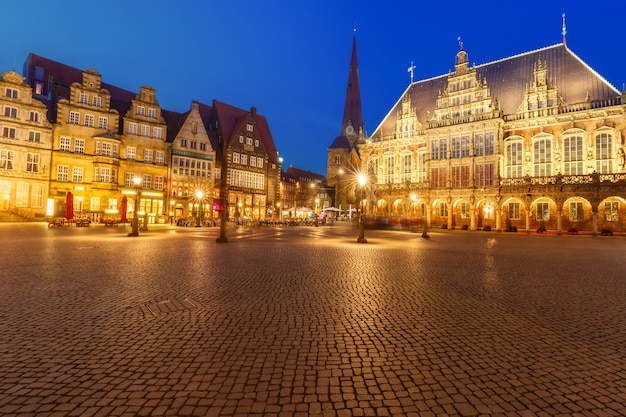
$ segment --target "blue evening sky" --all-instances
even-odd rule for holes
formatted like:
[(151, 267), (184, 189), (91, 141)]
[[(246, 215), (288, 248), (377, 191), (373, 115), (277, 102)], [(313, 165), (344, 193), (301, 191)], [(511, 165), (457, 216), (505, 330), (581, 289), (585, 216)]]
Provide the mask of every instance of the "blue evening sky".
[(571, 50), (619, 90), (626, 81), (623, 22), (626, 17), (626, 1), (618, 0), (591, 2), (579, 0), (539, 1), (447, 1), (265, 0), (176, 0), (124, 1), (32, 0), (28, 2), (11, 2), (2, 6), (0, 72), (15, 69), (20, 73), (27, 54), (32, 52), (80, 69), (95, 68), (103, 77), (103, 81), (131, 91), (138, 91), (142, 84), (156, 88), (157, 98), (164, 109), (186, 112), (194, 99), (209, 104), (214, 99), (245, 109), (256, 106), (259, 113), (266, 116), (278, 151), (284, 159), (284, 164), (326, 175), (327, 148), (340, 132), (354, 29), (356, 25), (363, 114), (366, 131), (372, 133), (409, 84), (408, 66), (414, 61), (416, 80), (440, 76), (453, 68), (460, 35), (471, 63), (481, 64), (562, 42), (561, 15), (566, 12), (567, 43)]

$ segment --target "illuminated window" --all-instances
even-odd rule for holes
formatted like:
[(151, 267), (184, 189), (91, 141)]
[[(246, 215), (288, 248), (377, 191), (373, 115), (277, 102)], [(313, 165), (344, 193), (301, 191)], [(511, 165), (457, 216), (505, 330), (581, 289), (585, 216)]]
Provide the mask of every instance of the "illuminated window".
[(533, 157), (534, 161), (533, 170), (533, 175), (537, 177), (552, 176), (552, 141), (549, 139), (539, 139), (534, 142), (533, 147)]
[(107, 130), (108, 128), (108, 118), (106, 117), (101, 117), (101, 115), (98, 119), (98, 128), (102, 130)]
[(599, 173), (612, 173), (612, 135), (607, 133), (601, 133), (596, 136), (595, 141), (596, 165), (596, 171)]
[(507, 143), (506, 148), (505, 173), (506, 177), (511, 178), (521, 178), (523, 175), (523, 160), (522, 141), (516, 141)]
[(605, 217), (606, 221), (612, 222), (616, 222), (619, 221), (619, 202), (605, 202), (604, 205)]
[(128, 132), (130, 134), (137, 134), (138, 130), (138, 127), (137, 123), (131, 122), (129, 123)]
[(81, 139), (75, 139), (74, 142), (74, 151), (75, 153), (84, 154), (85, 150), (85, 140)]
[(127, 160), (136, 160), (136, 147), (127, 147), (126, 152), (126, 156)]
[[(66, 182), (68, 181), (69, 167), (70, 166), (64, 165), (58, 165), (57, 168), (57, 181)], [(1, 167), (1, 158), (0, 160), (0, 169)]]
[(141, 136), (145, 136), (146, 137), (150, 136), (150, 126), (145, 125), (141, 125)]
[(82, 183), (84, 178), (84, 168), (82, 167), (73, 167), (72, 170), (72, 182), (78, 183)]
[(582, 202), (570, 202), (570, 221), (582, 221), (583, 219), (583, 211)]
[(515, 220), (519, 220), (520, 218), (520, 203), (518, 202), (512, 202), (508, 204), (508, 215), (509, 219)]
[(88, 127), (94, 127), (94, 117), (95, 116), (86, 114), (84, 118), (84, 125)]
[(60, 137), (59, 142), (59, 151), (63, 151), (68, 152), (70, 151), (71, 141), (71, 139), (67, 137)]
[(545, 202), (538, 202), (536, 205), (536, 219), (540, 221), (546, 221), (550, 219), (549, 203)]
[(78, 125), (80, 122), (80, 113), (78, 112), (71, 111), (69, 117), (69, 123), (72, 124)]
[(570, 136), (563, 139), (563, 149), (564, 171), (564, 175), (580, 175), (584, 174), (584, 167), (583, 163), (584, 161), (583, 136)]

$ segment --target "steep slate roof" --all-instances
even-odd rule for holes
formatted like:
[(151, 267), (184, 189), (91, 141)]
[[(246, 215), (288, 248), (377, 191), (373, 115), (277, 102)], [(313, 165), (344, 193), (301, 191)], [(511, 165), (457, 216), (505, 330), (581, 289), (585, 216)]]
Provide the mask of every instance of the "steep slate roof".
[(213, 99), (213, 107), (216, 113), (217, 120), (219, 121), (219, 127), (225, 140), (230, 144), (236, 133), (240, 131), (248, 116), (251, 112), (255, 120), (259, 134), (269, 158), (269, 163), (279, 163), (278, 154), (265, 117), (257, 113), (253, 107), (250, 112), (228, 104), (222, 103)]
[[(54, 81), (54, 97), (51, 97), (53, 106), (60, 98), (65, 98), (69, 99), (70, 88), (71, 84), (75, 82), (82, 83), (84, 71), (50, 59), (31, 53), (30, 52), (24, 64), (23, 73), (31, 87), (34, 85), (35, 77), (34, 71), (37, 66), (44, 68), (46, 73), (43, 81), (44, 85), (44, 93), (50, 91), (50, 81)], [(122, 123), (122, 118), (130, 107), (132, 100), (136, 98), (136, 93), (102, 82), (100, 87), (107, 90), (111, 95), (111, 107), (119, 112), (120, 116), (120, 126)], [(56, 114), (50, 114), (50, 121), (56, 121)], [(122, 126), (118, 127), (121, 131)]]
[(190, 113), (190, 110), (182, 114), (177, 112), (162, 109), (162, 114), (165, 121), (168, 127), (167, 131), (167, 135), (166, 142), (172, 144), (175, 139)]
[[(588, 95), (591, 100), (597, 100), (617, 97), (621, 94), (607, 81), (598, 74), (562, 43), (526, 53), (476, 66), (477, 77), (481, 82), (485, 78), (493, 101), (497, 99), (504, 114), (516, 114), (526, 89), (534, 80), (533, 69), (539, 58), (547, 67), (547, 79), (550, 84), (556, 85), (565, 105), (584, 102)], [(433, 115), (439, 94), (446, 88), (449, 73), (437, 77), (415, 82), (407, 88), (371, 136), (375, 138), (392, 134), (394, 130), (398, 112), (401, 111), (401, 101), (405, 94), (410, 94), (411, 106), (415, 109), (419, 122), (424, 125), (427, 120), (427, 112)]]

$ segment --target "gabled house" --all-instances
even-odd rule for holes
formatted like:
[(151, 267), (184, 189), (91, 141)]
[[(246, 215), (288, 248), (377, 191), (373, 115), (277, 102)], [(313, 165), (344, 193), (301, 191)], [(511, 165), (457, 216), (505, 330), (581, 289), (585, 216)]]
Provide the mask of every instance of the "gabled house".
[(220, 159), (221, 177), (226, 180), (221, 182), (220, 208), (228, 207), (230, 218), (261, 219), (277, 217), (276, 205), (280, 203), (280, 178), (281, 164), (266, 118), (257, 113), (255, 106), (247, 111), (218, 101), (213, 99), (213, 111), (209, 124), (209, 136), (213, 138)]

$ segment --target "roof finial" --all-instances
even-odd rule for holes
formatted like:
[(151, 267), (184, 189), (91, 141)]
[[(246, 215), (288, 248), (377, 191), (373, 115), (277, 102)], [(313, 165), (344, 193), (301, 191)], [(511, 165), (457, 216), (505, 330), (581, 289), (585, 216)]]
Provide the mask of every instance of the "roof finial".
[(356, 19), (354, 22), (354, 34), (356, 34), (357, 30), (357, 28)]
[(411, 65), (407, 70), (410, 74), (410, 84), (413, 84), (414, 74), (414, 70), (416, 67), (413, 62), (414, 61), (411, 61)]
[(566, 35), (567, 31), (566, 30), (565, 13), (563, 13), (562, 16), (562, 30), (563, 44), (566, 45)]
[(461, 42), (461, 38), (459, 35), (458, 40), (458, 41), (460, 48), (460, 50), (463, 51), (464, 49), (464, 45), (462, 41)]

